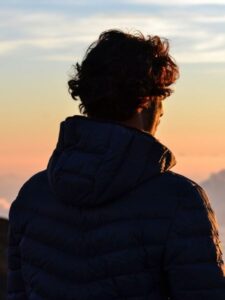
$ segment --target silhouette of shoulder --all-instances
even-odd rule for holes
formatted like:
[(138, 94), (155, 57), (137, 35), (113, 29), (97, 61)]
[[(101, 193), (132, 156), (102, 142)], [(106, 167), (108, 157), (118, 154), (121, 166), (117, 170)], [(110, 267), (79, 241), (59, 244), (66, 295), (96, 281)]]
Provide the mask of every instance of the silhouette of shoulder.
[[(25, 223), (26, 221), (30, 216), (29, 208), (32, 206), (35, 201), (41, 201), (40, 196), (39, 198), (40, 193), (46, 192), (50, 192), (48, 185), (47, 174), (46, 169), (35, 174), (28, 179), (22, 186), (19, 191), (17, 196), (13, 202), (11, 204), (9, 211), (9, 219), (12, 226), (14, 222), (18, 223), (20, 218), (21, 219), (21, 223)], [(19, 214), (18, 211), (22, 213)]]
[[(192, 207), (193, 208), (204, 207), (207, 209), (212, 210), (211, 205), (206, 192), (200, 185), (193, 180), (185, 176), (175, 172), (169, 171), (165, 173), (164, 174), (164, 180), (168, 181), (176, 190), (176, 193), (180, 199), (179, 203), (178, 204), (182, 209), (182, 207), (187, 209)], [(189, 199), (186, 202), (185, 199)]]

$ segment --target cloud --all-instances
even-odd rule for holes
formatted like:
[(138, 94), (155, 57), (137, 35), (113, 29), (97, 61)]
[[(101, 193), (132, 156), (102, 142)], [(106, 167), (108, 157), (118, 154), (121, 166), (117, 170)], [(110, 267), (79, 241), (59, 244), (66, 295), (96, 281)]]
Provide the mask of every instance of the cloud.
[(38, 59), (40, 60), (53, 61), (64, 62), (68, 62), (66, 61), (70, 62), (77, 61), (80, 59), (77, 57), (75, 57), (71, 55), (62, 55), (58, 54), (60, 55), (53, 55), (45, 56)]
[(203, 23), (207, 24), (214, 23), (214, 24), (225, 23), (225, 15), (220, 15), (222, 16), (198, 16), (195, 18), (195, 22)]
[(214, 210), (219, 226), (219, 231), (220, 237), (223, 243), (223, 250), (225, 254), (225, 223), (224, 219), (225, 213), (225, 200), (224, 202), (225, 196), (225, 169), (217, 173), (213, 173), (208, 179), (201, 183), (202, 186), (205, 190), (206, 191), (213, 210)]
[[(224, 0), (169, 0), (171, 1), (165, 0), (114, 0), (113, 3), (117, 3), (122, 4), (120, 3), (133, 4), (139, 4), (160, 5), (167, 5), (165, 6), (172, 5), (195, 5), (214, 4), (212, 5), (219, 4), (224, 4)], [(59, 5), (71, 5), (76, 6), (85, 5), (89, 5), (93, 3), (91, 0), (39, 0), (38, 3), (44, 5), (52, 5), (50, 4)], [(105, 0), (95, 0), (95, 5), (96, 3), (101, 4), (105, 4)], [(21, 3), (27, 3), (23, 0), (21, 1)], [(108, 3), (113, 2), (109, 0)]]
[(10, 206), (13, 200), (15, 200), (21, 187), (27, 178), (25, 175), (10, 173), (6, 174), (0, 174), (0, 217), (2, 216), (8, 218), (8, 214)]
[(211, 38), (210, 41), (208, 40), (203, 41), (196, 45), (195, 48), (197, 50), (203, 51), (208, 50), (221, 48), (225, 49), (225, 38), (224, 34), (219, 34), (216, 36)]
[[(150, 34), (155, 34), (169, 38), (173, 52), (173, 55), (179, 63), (216, 62), (225, 62), (225, 48), (224, 27), (225, 17), (223, 10), (209, 11), (203, 14), (201, 12), (193, 10), (171, 10), (169, 14), (163, 9), (155, 14), (154, 11), (140, 11), (136, 12), (132, 11), (112, 13), (106, 11), (100, 14), (96, 12), (88, 15), (79, 15), (77, 11), (75, 16), (68, 11), (64, 11), (58, 12), (54, 11), (25, 13), (21, 10), (5, 10), (0, 12), (0, 27), (3, 34), (0, 44), (0, 56), (13, 54), (24, 55), (40, 60), (69, 61), (74, 57), (82, 57), (88, 45), (92, 42), (97, 39), (99, 34), (103, 31), (110, 28), (119, 28), (123, 30), (134, 32), (135, 29), (142, 31), (145, 35)], [(167, 3), (164, 0), (159, 3)]]
[(225, 214), (225, 200), (224, 202), (225, 196), (225, 169), (217, 173), (213, 173), (208, 179), (201, 183), (201, 184), (206, 190), (210, 199), (212, 202), (213, 208), (215, 208), (216, 213), (222, 226), (225, 226), (224, 216)]
[(23, 46), (23, 42), (21, 41), (0, 41), (0, 55), (7, 54), (13, 51), (13, 50), (17, 50), (22, 44)]
[(167, 5), (165, 6), (174, 5), (203, 5), (210, 4), (214, 5), (218, 4), (225, 5), (224, 0), (169, 0), (171, 1), (165, 0), (124, 0), (125, 3), (131, 3), (144, 4), (148, 4), (155, 5), (153, 4), (160, 5)]
[(180, 52), (175, 55), (176, 59), (179, 63), (225, 63), (225, 48), (224, 50), (210, 51), (205, 51), (187, 52), (189, 51), (184, 52)]
[(10, 207), (10, 204), (8, 200), (4, 198), (0, 197), (0, 209), (7, 210), (8, 211)]
[(10, 173), (8, 174), (0, 174), (0, 217), (2, 216), (8, 218), (8, 214), (11, 203), (15, 200), (21, 187), (27, 178), (25, 175)]
[(4, 199), (10, 202), (12, 202), (15, 198), (17, 195), (19, 190), (24, 182), (24, 181), (26, 177), (18, 174), (0, 174), (0, 199)]

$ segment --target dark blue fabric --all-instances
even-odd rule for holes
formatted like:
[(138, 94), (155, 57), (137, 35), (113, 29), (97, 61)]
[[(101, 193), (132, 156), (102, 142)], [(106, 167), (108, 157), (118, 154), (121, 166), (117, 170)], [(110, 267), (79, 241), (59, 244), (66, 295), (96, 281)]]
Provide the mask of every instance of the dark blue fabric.
[(10, 222), (8, 256), (8, 300), (101, 300), (126, 299), (139, 300), (143, 299), (160, 300), (166, 299), (187, 300), (225, 300), (225, 271), (216, 217), (207, 196), (202, 188), (191, 180), (170, 170), (176, 163), (173, 153), (155, 138), (145, 132), (113, 122), (76, 115), (68, 118), (61, 124), (58, 142), (46, 169), (36, 174), (25, 183), (10, 208), (9, 217)]

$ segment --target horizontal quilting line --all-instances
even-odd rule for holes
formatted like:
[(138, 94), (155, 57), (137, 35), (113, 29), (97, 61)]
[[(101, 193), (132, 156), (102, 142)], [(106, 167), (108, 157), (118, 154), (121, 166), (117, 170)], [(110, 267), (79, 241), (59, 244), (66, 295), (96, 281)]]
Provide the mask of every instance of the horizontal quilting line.
[[(41, 297), (42, 299), (49, 300), (63, 300), (55, 297), (57, 296), (55, 295), (54, 294), (54, 298), (49, 298), (50, 296), (47, 297), (35, 289), (36, 288), (31, 287), (32, 289), (31, 293), (29, 294), (33, 293), (36, 294), (36, 295)], [(129, 298), (130, 299), (134, 298), (134, 300), (137, 300), (137, 298), (140, 299), (138, 300), (143, 299), (143, 297), (146, 297), (146, 294), (142, 295), (144, 294), (139, 294), (137, 295), (127, 296), (120, 297), (122, 296), (118, 296), (112, 299), (115, 300), (119, 300), (124, 299), (124, 297), (127, 299)]]
[(83, 154), (100, 155), (105, 154), (109, 148), (105, 147), (107, 148), (104, 148), (104, 152), (103, 150), (99, 151), (91, 151), (93, 150), (87, 151), (87, 148), (83, 147), (85, 148), (81, 148), (72, 146), (70, 150), (70, 148), (68, 148), (68, 153), (69, 151), (73, 152), (74, 150)]
[(196, 288), (190, 289), (179, 289), (177, 293), (182, 292), (182, 293), (185, 292), (193, 293), (196, 292), (209, 292), (209, 291), (213, 293), (216, 291), (214, 290), (224, 290), (225, 292), (225, 286), (221, 286), (223, 287), (205, 287), (201, 289), (198, 288), (194, 289)]
[[(149, 218), (143, 219), (135, 218), (131, 218), (133, 219), (129, 219), (123, 220), (125, 219), (116, 220), (113, 222), (105, 223), (103, 226), (103, 223), (100, 227), (96, 227), (90, 230), (80, 230), (76, 228), (71, 228), (73, 227), (76, 225), (72, 226), (70, 225), (73, 225), (66, 222), (62, 222), (62, 224), (67, 226), (70, 227), (70, 229), (77, 229), (77, 231), (73, 233), (75, 234), (81, 234), (85, 233), (86, 234), (90, 233), (95, 234), (95, 230), (98, 234), (100, 230), (101, 232), (101, 228), (104, 227), (106, 228), (109, 225), (114, 224), (118, 222), (118, 223), (122, 221), (127, 222), (131, 222), (138, 221), (136, 222), (143, 221), (149, 221)], [(52, 226), (56, 225), (59, 226), (61, 225), (57, 222), (55, 223), (56, 220), (52, 218), (50, 222), (53, 222)], [(8, 247), (13, 249), (13, 248), (17, 249), (18, 245), (9, 245)], [(143, 230), (143, 226), (141, 227), (140, 225), (140, 235)], [(25, 233), (21, 233), (23, 237), (25, 235), (28, 235), (27, 234), (26, 230)], [(133, 230), (131, 229), (128, 233), (132, 233)], [(46, 215), (45, 217), (49, 222), (49, 220)], [(164, 220), (169, 219), (167, 218), (163, 218)], [(136, 231), (135, 234), (138, 234)], [(147, 226), (146, 224), (145, 228), (146, 230), (146, 226)], [(122, 230), (121, 228), (120, 231)], [(43, 218), (42, 219), (43, 221)]]
[(30, 296), (32, 293), (37, 295), (39, 299), (41, 296), (41, 299), (48, 300), (54, 300), (58, 299), (56, 300), (62, 300), (60, 299), (55, 297), (55, 296), (54, 294), (54, 298), (49, 298), (49, 297), (48, 295), (46, 299), (46, 295), (43, 295), (40, 291), (36, 291), (38, 290), (32, 286), (30, 286), (31, 290), (29, 294), (29, 298), (28, 298), (29, 300), (31, 296)]
[[(14, 273), (18, 272), (21, 272), (21, 266), (20, 268), (16, 268), (16, 269), (8, 267), (8, 271), (11, 272), (16, 272)], [(19, 257), (18, 256), (18, 258), (19, 258)]]
[(218, 265), (217, 265), (215, 260), (210, 260), (206, 261), (201, 261), (191, 262), (181, 263), (183, 264), (178, 263), (174, 264), (174, 267), (194, 267), (192, 266), (198, 267), (198, 265), (207, 265), (207, 264), (211, 266), (211, 265), (215, 264), (215, 267), (218, 267)]
[(99, 224), (93, 228), (87, 230), (81, 231), (83, 232), (87, 232), (87, 233), (96, 231), (102, 228), (103, 227), (109, 226), (109, 225), (121, 222), (121, 223), (129, 221), (128, 222), (147, 220), (151, 221), (152, 220), (170, 220), (171, 218), (171, 217), (151, 216), (152, 217), (147, 216), (149, 217), (138, 217), (128, 218), (124, 218), (113, 220), (112, 221), (100, 224)]
[(183, 235), (178, 235), (177, 237), (173, 238), (171, 236), (170, 240), (172, 241), (173, 240), (184, 240), (197, 239), (195, 238), (199, 239), (202, 238), (206, 239), (207, 238), (213, 242), (213, 235), (209, 235), (207, 231), (204, 235), (201, 231), (201, 233), (197, 233), (193, 232), (189, 234), (186, 234), (182, 232), (181, 234)]
[[(71, 169), (71, 170), (65, 168), (61, 168), (63, 169), (60, 169), (60, 174), (61, 172), (65, 175), (76, 175), (80, 176), (77, 178), (81, 177), (85, 179), (87, 179), (94, 182), (95, 180), (95, 175), (91, 175), (83, 173), (81, 172), (83, 171), (75, 171), (75, 169)], [(73, 183), (75, 181), (74, 179)]]
[(199, 210), (204, 212), (204, 207), (202, 206), (191, 206), (189, 207), (182, 207), (182, 210), (185, 211), (198, 211)]
[(86, 230), (83, 232), (88, 232), (86, 233), (97, 231), (103, 227), (109, 226), (109, 225), (117, 223), (123, 223), (128, 221), (129, 222), (140, 221), (140, 223), (143, 219), (143, 221), (148, 220), (150, 222), (152, 220), (169, 220), (172, 218), (170, 217), (164, 217), (154, 216), (149, 217), (150, 216), (146, 217), (138, 217), (126, 218), (122, 218), (114, 220), (98, 225), (91, 229)]
[[(129, 250), (137, 248), (148, 247), (148, 246), (155, 247), (163, 247), (162, 244), (158, 244), (146, 243), (147, 244), (139, 245), (127, 246), (119, 249), (117, 250), (108, 251), (104, 253), (95, 255), (93, 256), (89, 256), (81, 257), (83, 256), (78, 256), (79, 259), (83, 259), (87, 258), (89, 259), (93, 258), (102, 257), (109, 255), (109, 254), (121, 252), (125, 250)], [(36, 238), (30, 236), (26, 234), (25, 237), (33, 241), (50, 248), (51, 249), (57, 250), (58, 252), (65, 253), (65, 252), (74, 258), (74, 254), (71, 253), (73, 252), (69, 252), (67, 248), (63, 249), (61, 249), (52, 245), (46, 243)]]
[[(146, 220), (156, 220), (154, 219), (163, 220), (169, 220), (173, 217), (169, 216), (141, 216), (137, 217), (121, 218), (119, 219), (113, 220), (109, 222), (105, 222), (96, 226), (92, 226), (95, 227), (87, 230), (83, 230), (82, 228), (82, 232), (91, 232), (99, 229), (103, 227), (107, 226), (111, 224), (114, 224), (118, 222), (131, 221), (135, 221), (135, 220), (139, 221)], [(61, 225), (58, 223), (62, 223), (71, 227), (77, 226), (77, 225), (71, 222), (66, 222), (59, 217), (56, 217), (46, 213), (43, 211), (38, 211), (34, 208), (29, 207), (21, 205), (18, 209), (22, 212), (25, 210), (29, 211), (33, 211), (34, 213), (40, 215), (42, 218), (43, 216), (47, 219), (52, 218), (50, 219), (59, 222), (56, 224)], [(78, 227), (80, 230), (81, 225), (80, 227)]]
[[(16, 249), (17, 251), (19, 243), (18, 245), (8, 245), (8, 247), (6, 248), (11, 249)], [(18, 256), (14, 254), (13, 254), (13, 256)]]
[[(150, 274), (151, 270), (159, 268), (157, 266), (147, 270), (130, 272), (130, 271), (125, 273), (121, 273), (114, 275), (101, 277), (90, 280), (88, 280), (84, 282), (77, 282), (78, 284), (76, 285), (84, 285), (95, 282), (107, 280), (111, 278), (117, 278), (121, 276), (137, 275), (140, 274)], [(64, 272), (60, 273), (58, 271), (58, 274), (54, 273), (54, 271), (47, 270), (43, 268), (41, 268), (38, 264), (33, 261), (26, 259), (22, 258), (22, 261), (26, 264), (28, 264), (42, 271), (43, 272), (48, 274), (52, 276), (61, 282), (63, 281), (65, 283), (70, 283), (74, 284), (74, 280), (73, 280), (69, 278), (65, 278), (65, 276)]]
[(12, 291), (8, 290), (7, 293), (9, 295), (17, 295), (22, 294), (23, 295), (27, 292), (24, 290), (20, 291), (22, 290), (18, 291), (16, 290)]

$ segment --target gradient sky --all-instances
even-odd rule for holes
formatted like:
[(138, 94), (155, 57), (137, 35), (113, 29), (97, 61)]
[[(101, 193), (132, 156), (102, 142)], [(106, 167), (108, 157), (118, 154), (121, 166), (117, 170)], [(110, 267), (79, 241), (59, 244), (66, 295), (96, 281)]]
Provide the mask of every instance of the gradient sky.
[[(197, 181), (205, 179), (211, 174), (225, 168), (225, 53), (225, 0), (185, 0), (181, 1), (119, 0), (107, 1), (37, 0), (14, 0), (0, 2), (0, 49), (1, 105), (0, 132), (1, 136), (0, 159), (0, 175), (3, 179), (12, 176), (21, 178), (21, 182), (40, 170), (45, 169), (49, 158), (57, 142), (59, 123), (70, 115), (79, 114), (78, 103), (72, 100), (67, 91), (67, 81), (72, 71), (72, 65), (81, 60), (89, 44), (98, 38), (99, 34), (106, 29), (115, 28), (132, 31), (139, 30), (146, 34), (156, 34), (169, 39), (171, 47), (171, 53), (180, 67), (180, 78), (174, 87), (176, 92), (164, 101), (164, 115), (156, 137), (171, 149), (177, 160), (177, 166), (173, 169)], [(10, 200), (0, 192), (0, 201)]]

